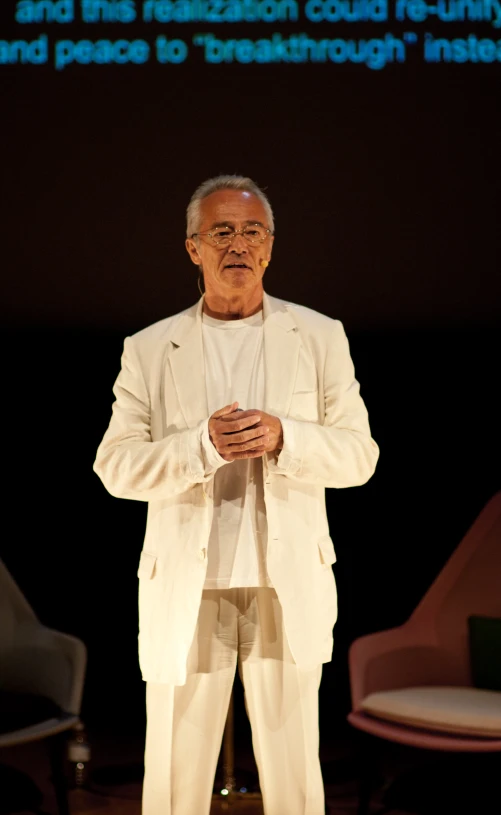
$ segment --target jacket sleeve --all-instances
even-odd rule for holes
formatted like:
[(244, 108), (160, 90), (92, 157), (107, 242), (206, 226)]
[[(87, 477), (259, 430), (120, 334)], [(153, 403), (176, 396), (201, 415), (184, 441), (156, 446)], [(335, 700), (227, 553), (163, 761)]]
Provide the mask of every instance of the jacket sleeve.
[(284, 444), (278, 458), (270, 457), (268, 463), (269, 472), (286, 476), (302, 482), (337, 488), (356, 486), (366, 483), (374, 473), (379, 454), (379, 448), (371, 436), (367, 410), (361, 397), (359, 384), (356, 379), (347, 339), (342, 324), (335, 320), (326, 356), (324, 378), (325, 417), (323, 424), (301, 421), (286, 417), (279, 417), (282, 421)]
[(210, 480), (218, 467), (226, 463), (212, 446), (208, 436), (208, 418), (195, 427), (172, 433), (160, 441), (152, 441), (150, 419), (150, 397), (131, 337), (125, 339), (121, 370), (113, 388), (115, 397), (110, 424), (98, 448), (93, 468), (109, 492), (116, 497), (145, 501), (162, 500), (184, 492), (195, 485)]

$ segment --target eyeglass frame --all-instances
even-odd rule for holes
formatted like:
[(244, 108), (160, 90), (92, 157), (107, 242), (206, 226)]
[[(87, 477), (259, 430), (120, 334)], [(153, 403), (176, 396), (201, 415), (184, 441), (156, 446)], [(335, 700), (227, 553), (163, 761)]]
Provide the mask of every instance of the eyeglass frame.
[[(254, 226), (258, 226), (265, 230), (268, 234), (262, 239), (250, 243), (262, 245), (268, 237), (273, 236), (274, 234), (271, 229), (264, 227), (261, 223), (257, 222), (255, 223), (248, 224), (243, 228), (229, 233), (229, 246), (238, 234), (242, 234), (247, 243), (249, 243), (243, 235), (244, 231), (250, 227)], [(202, 237), (209, 236), (214, 242), (215, 246), (219, 246), (221, 242), (215, 240), (212, 232), (201, 233), (201, 232), (191, 233), (190, 238), (193, 239), (196, 237)], [(226, 238), (222, 239), (226, 241)]]

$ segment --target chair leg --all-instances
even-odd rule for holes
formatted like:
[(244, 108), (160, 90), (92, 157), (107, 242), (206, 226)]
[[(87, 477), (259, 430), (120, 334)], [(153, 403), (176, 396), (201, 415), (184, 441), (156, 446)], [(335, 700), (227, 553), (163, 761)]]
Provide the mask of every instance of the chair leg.
[(358, 732), (356, 740), (356, 754), (358, 770), (358, 781), (357, 785), (358, 801), (357, 815), (369, 815), (375, 771), (376, 755), (371, 739), (364, 734)]
[(59, 815), (70, 815), (68, 799), (68, 782), (65, 770), (66, 748), (67, 734), (64, 732), (53, 736), (49, 740), (50, 762), (51, 767), (52, 781), (54, 786)]

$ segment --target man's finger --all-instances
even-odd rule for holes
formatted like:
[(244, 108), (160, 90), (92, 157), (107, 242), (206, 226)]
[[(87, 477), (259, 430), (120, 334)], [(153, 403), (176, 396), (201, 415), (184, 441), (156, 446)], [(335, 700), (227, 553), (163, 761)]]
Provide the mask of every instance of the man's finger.
[(232, 418), (229, 414), (225, 414), (224, 418), (221, 417), (224, 422), (236, 420), (245, 419), (249, 417), (252, 417), (256, 419), (256, 422), (261, 416), (262, 412), (256, 409), (251, 409), (243, 411), (235, 411), (236, 415)]
[(247, 450), (252, 450), (257, 447), (266, 446), (267, 442), (267, 437), (260, 436), (258, 437), (239, 442), (220, 445), (220, 450), (225, 454), (235, 452), (243, 452)]
[(266, 451), (265, 445), (261, 447), (246, 451), (242, 452), (235, 452), (223, 455), (225, 459), (231, 461), (241, 459), (257, 458), (262, 456)]
[(230, 405), (228, 405), (218, 410), (212, 414), (211, 418), (220, 418), (228, 414), (235, 412), (238, 406), (239, 402), (235, 402)]
[[(269, 430), (267, 427), (257, 426), (258, 427), (232, 433), (224, 433), (218, 437), (225, 445), (230, 445), (241, 444), (260, 438), (268, 436)], [(229, 438), (230, 434), (232, 438)]]
[(230, 434), (234, 433), (258, 426), (261, 419), (260, 414), (253, 414), (242, 418), (242, 414), (238, 413), (234, 419), (221, 417), (220, 422), (221, 422), (219, 432), (225, 434)]

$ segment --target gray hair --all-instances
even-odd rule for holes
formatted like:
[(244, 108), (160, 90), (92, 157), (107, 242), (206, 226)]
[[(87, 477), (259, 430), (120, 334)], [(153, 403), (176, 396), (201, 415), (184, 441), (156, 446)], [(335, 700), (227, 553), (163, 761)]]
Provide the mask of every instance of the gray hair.
[(201, 202), (207, 197), (216, 191), (229, 189), (245, 191), (253, 194), (261, 201), (264, 207), (268, 221), (268, 225), (272, 232), (274, 231), (274, 222), (272, 209), (269, 201), (263, 190), (251, 179), (247, 177), (236, 175), (219, 175), (203, 182), (194, 192), (187, 208), (187, 238), (199, 231), (202, 219), (201, 212)]

